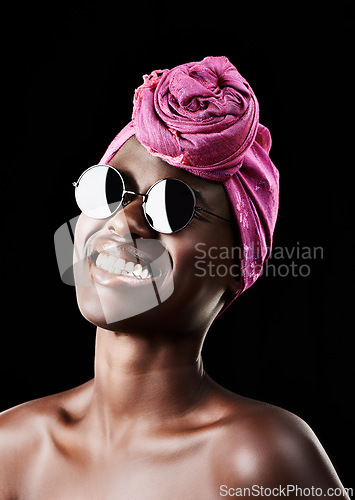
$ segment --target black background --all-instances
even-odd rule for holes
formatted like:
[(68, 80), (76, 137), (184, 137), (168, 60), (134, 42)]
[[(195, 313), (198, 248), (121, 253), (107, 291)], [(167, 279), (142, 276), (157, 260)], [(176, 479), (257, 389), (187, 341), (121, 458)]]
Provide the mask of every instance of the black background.
[[(98, 161), (112, 138), (131, 117), (133, 90), (142, 83), (142, 74), (213, 55), (226, 55), (253, 87), (261, 107), (260, 121), (270, 129), (273, 139), (271, 155), (281, 174), (280, 213), (274, 241), (276, 247), (322, 247), (324, 256), (309, 260), (291, 258), (298, 265), (310, 265), (310, 276), (261, 277), (210, 329), (203, 352), (206, 371), (218, 382), (236, 392), (286, 408), (309, 422), (332, 460), (345, 486), (354, 487), (352, 451), (353, 447), (353, 296), (351, 271), (353, 255), (351, 207), (354, 162), (351, 157), (350, 107), (352, 59), (351, 31), (353, 11), (340, 5), (320, 12), (298, 4), (273, 8), (251, 4), (179, 4), (160, 6), (132, 4), (122, 8), (73, 4), (47, 8), (30, 5), (8, 12), (3, 22), (3, 81), (8, 87), (3, 92), (3, 161), (2, 281), (5, 293), (1, 349), (1, 375), (0, 411), (28, 400), (70, 388), (92, 378), (95, 328), (84, 320), (77, 309), (74, 289), (60, 282), (54, 253), (53, 234), (60, 225), (78, 214), (71, 184), (85, 168)], [(290, 259), (272, 260), (272, 264), (290, 264)]]

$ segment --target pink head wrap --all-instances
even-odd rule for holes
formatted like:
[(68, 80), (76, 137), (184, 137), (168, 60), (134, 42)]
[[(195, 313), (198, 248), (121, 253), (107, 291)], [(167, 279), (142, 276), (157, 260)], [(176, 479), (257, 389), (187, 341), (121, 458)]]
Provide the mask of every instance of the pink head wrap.
[(143, 77), (144, 83), (135, 91), (132, 121), (114, 138), (100, 162), (106, 164), (133, 134), (149, 152), (176, 167), (185, 169), (193, 174), (209, 180), (222, 182), (229, 198), (238, 224), (241, 249), (241, 286), (238, 295), (252, 285), (261, 273), (264, 260), (269, 256), (278, 209), (279, 187), (279, 174), (268, 155), (271, 145), (271, 137), (268, 129), (259, 123), (259, 106), (255, 95), (248, 83), (226, 57), (207, 57), (200, 62), (187, 63), (169, 70), (155, 71)]

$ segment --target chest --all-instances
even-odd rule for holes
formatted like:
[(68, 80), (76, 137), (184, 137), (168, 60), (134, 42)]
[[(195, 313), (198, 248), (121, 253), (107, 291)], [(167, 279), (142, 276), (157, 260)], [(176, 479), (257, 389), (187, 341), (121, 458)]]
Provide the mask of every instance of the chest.
[(197, 443), (193, 446), (169, 447), (157, 450), (148, 450), (138, 453), (125, 450), (109, 457), (69, 457), (64, 454), (52, 453), (43, 451), (29, 471), (21, 500), (93, 500), (161, 500), (182, 500), (210, 500), (220, 498), (220, 482), (217, 476), (212, 449), (205, 443)]

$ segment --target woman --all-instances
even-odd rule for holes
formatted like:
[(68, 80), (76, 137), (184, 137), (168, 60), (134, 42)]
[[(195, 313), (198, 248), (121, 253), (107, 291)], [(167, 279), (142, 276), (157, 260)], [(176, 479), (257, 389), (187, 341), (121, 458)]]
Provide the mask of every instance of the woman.
[[(98, 165), (86, 170), (75, 184), (76, 199), (82, 212), (75, 229), (74, 269), (78, 304), (83, 315), (97, 327), (94, 379), (75, 389), (19, 406), (1, 414), (0, 453), (0, 499), (167, 499), (215, 499), (224, 496), (326, 496), (333, 491), (348, 499), (330, 462), (314, 434), (301, 419), (285, 410), (231, 393), (212, 381), (203, 370), (201, 353), (204, 337), (215, 318), (237, 297), (255, 282), (270, 251), (278, 204), (278, 173), (268, 155), (271, 143), (269, 131), (258, 122), (258, 103), (251, 87), (225, 57), (209, 57), (200, 62), (184, 64), (173, 69), (153, 72), (136, 91), (132, 120), (113, 141)], [(227, 273), (212, 273), (210, 264), (231, 270)]]

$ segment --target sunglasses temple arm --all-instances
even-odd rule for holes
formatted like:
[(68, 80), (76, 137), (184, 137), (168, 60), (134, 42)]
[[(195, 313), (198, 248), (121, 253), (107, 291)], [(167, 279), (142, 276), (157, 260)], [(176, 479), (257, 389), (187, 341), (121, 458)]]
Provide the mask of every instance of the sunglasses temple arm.
[(214, 216), (220, 219), (231, 223), (232, 221), (216, 214), (209, 211), (198, 206), (195, 206), (195, 210), (198, 211), (202, 211)]

